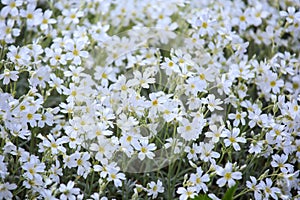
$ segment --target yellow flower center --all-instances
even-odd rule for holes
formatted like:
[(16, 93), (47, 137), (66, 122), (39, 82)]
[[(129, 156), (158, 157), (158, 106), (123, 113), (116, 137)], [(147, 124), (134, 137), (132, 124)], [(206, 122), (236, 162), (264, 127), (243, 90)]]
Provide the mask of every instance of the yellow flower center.
[(276, 82), (275, 81), (271, 81), (270, 83), (271, 87), (272, 87), (276, 86)]
[(23, 105), (21, 105), (20, 108), (21, 111), (23, 111), (27, 108)]
[(102, 73), (102, 77), (103, 79), (107, 79), (108, 75), (106, 73)]
[(131, 142), (132, 141), (132, 137), (130, 136), (128, 136), (126, 140), (128, 141), (126, 142)]
[(185, 127), (186, 132), (187, 131), (191, 131), (191, 129), (192, 129), (190, 125), (189, 125)]
[(48, 22), (48, 19), (43, 19), (42, 23), (45, 24), (49, 23)]
[(33, 16), (30, 12), (27, 16), (28, 19), (33, 19)]
[(200, 80), (205, 80), (205, 76), (202, 72), (199, 76)]
[(77, 93), (74, 89), (71, 93), (72, 96), (76, 96), (77, 94)]
[(27, 113), (27, 119), (31, 120), (33, 118), (33, 114), (29, 113), (28, 115)]
[(116, 174), (111, 174), (111, 178), (114, 179), (118, 178), (117, 177)]
[(155, 106), (159, 105), (158, 104), (158, 100), (156, 98), (153, 102), (152, 100), (152, 105)]
[(16, 59), (20, 59), (22, 57), (18, 54), (16, 54), (15, 57)]
[(79, 51), (76, 49), (74, 49), (73, 52), (74, 55), (77, 56), (79, 55)]
[(232, 173), (228, 172), (226, 174), (225, 172), (224, 178), (227, 180), (231, 179), (231, 174)]
[(174, 65), (174, 63), (173, 62), (169, 62), (168, 65), (169, 67), (173, 67)]
[(7, 27), (5, 30), (5, 32), (6, 34), (10, 34), (11, 32), (11, 28)]
[(298, 105), (295, 105), (293, 108), (294, 111), (297, 112), (299, 108)]
[(35, 172), (33, 168), (30, 168), (29, 171), (30, 174), (34, 174)]
[(76, 17), (76, 15), (75, 14), (71, 14), (70, 18), (73, 19), (77, 18)]
[(147, 151), (148, 150), (144, 147), (142, 147), (141, 150), (142, 153), (146, 153)]
[(61, 59), (61, 56), (60, 55), (56, 55), (55, 58), (57, 61)]
[(16, 3), (14, 1), (10, 3), (10, 7), (13, 8), (17, 7), (16, 6)]
[(243, 15), (241, 16), (240, 17), (240, 21), (244, 22), (246, 19), (247, 18)]
[(234, 137), (230, 137), (229, 139), (231, 143), (234, 143), (236, 141)]
[(51, 143), (51, 147), (53, 148), (57, 148), (57, 144), (55, 143)]
[(126, 85), (122, 85), (121, 88), (122, 91), (126, 91), (127, 90), (127, 86)]
[(84, 162), (80, 159), (77, 160), (77, 165), (82, 165), (83, 163)]

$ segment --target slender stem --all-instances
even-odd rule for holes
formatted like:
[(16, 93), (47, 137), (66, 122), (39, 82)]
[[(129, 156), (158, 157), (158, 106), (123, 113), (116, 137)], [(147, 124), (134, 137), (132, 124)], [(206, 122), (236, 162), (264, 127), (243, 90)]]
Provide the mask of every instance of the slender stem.
[(251, 191), (249, 190), (251, 189), (245, 189), (237, 195), (236, 195), (232, 198), (235, 199)]

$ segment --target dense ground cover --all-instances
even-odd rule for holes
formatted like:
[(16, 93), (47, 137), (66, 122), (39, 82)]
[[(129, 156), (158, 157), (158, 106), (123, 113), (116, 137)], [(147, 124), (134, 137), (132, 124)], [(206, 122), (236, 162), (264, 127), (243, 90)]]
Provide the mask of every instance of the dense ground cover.
[(0, 25), (0, 199), (211, 199), (300, 199), (299, 163), (300, 159), (300, 54), (300, 1), (216, 0), (207, 1), (191, 0), (131, 0), (45, 1), (1, 0)]

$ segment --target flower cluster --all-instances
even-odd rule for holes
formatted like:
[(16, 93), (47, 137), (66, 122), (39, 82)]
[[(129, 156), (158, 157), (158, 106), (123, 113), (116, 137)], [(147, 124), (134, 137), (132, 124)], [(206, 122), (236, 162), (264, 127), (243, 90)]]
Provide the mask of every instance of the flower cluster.
[(178, 199), (183, 200), (202, 196), (206, 199), (221, 199), (230, 190), (234, 199), (300, 199), (299, 163), (300, 157), (300, 1), (216, 0), (207, 1), (191, 0), (125, 0), (98, 0), (78, 1), (74, 0), (50, 1), (1, 0), (0, 25), (0, 199), (132, 199)]

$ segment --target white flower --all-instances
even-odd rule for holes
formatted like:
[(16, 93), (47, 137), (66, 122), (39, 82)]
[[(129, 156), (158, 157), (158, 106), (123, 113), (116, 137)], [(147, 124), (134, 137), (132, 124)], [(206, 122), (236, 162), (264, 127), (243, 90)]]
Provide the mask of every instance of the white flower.
[(278, 77), (277, 73), (273, 73), (272, 71), (268, 71), (259, 78), (262, 80), (259, 86), (260, 88), (261, 86), (262, 90), (265, 94), (271, 91), (271, 89), (273, 93), (276, 94), (280, 92), (280, 88), (284, 86), (284, 81), (282, 79), (278, 79)]
[(5, 17), (9, 14), (13, 16), (17, 16), (19, 13), (19, 11), (17, 7), (21, 6), (23, 3), (23, 1), (21, 0), (2, 0), (1, 2), (4, 6), (1, 11), (2, 15)]
[(107, 180), (110, 181), (114, 181), (114, 185), (117, 187), (123, 186), (122, 185), (122, 180), (123, 180), (127, 179), (125, 178), (125, 174), (123, 173), (118, 173), (119, 170), (115, 168), (109, 168), (108, 171), (108, 176)]
[(53, 194), (53, 191), (49, 189), (44, 189), (43, 191), (42, 189), (40, 193), (43, 198), (43, 199), (52, 200), (57, 200), (59, 199), (55, 198), (55, 194)]
[(16, 80), (20, 77), (17, 74), (19, 73), (16, 71), (11, 71), (7, 69), (5, 69), (3, 74), (0, 74), (0, 80), (3, 79), (3, 84), (5, 85), (9, 84), (11, 80), (14, 81), (18, 81)]
[(208, 186), (207, 188), (206, 182), (209, 182), (210, 180), (209, 175), (207, 174), (203, 174), (203, 171), (201, 167), (197, 167), (197, 172), (192, 174), (191, 175), (189, 181), (190, 181), (196, 186), (194, 186), (195, 188), (197, 193), (198, 193), (202, 190), (203, 190), (205, 194), (208, 190)]
[(25, 177), (31, 180), (34, 179), (42, 179), (42, 175), (41, 177), (40, 173), (43, 173), (46, 167), (47, 166), (43, 163), (42, 163), (36, 158), (31, 157), (32, 159), (28, 162), (27, 162), (22, 165), (22, 170), (23, 168), (26, 172), (22, 175)]
[(215, 148), (213, 143), (206, 143), (200, 142), (199, 147), (200, 145), (200, 159), (204, 161), (205, 162), (209, 162), (207, 161), (213, 162), (215, 158), (219, 158), (220, 156), (221, 155), (217, 152), (212, 150)]
[(184, 150), (184, 151), (188, 153), (187, 156), (187, 157), (190, 161), (191, 159), (195, 161), (199, 158), (198, 157), (197, 154), (200, 153), (200, 147), (195, 143), (193, 143), (192, 148), (190, 146), (186, 146)]
[(59, 153), (60, 152), (65, 153), (66, 151), (65, 147), (64, 147), (61, 145), (67, 142), (65, 139), (61, 138), (58, 138), (56, 141), (52, 134), (51, 136), (50, 134), (46, 137), (48, 138), (44, 138), (43, 142), (43, 146), (47, 147), (51, 149), (51, 153), (54, 155)]
[(217, 110), (222, 110), (224, 109), (220, 106), (219, 105), (223, 103), (220, 99), (215, 99), (215, 95), (214, 94), (210, 94), (206, 97), (208, 98), (203, 98), (202, 101), (203, 104), (207, 104), (208, 105), (208, 109), (212, 112), (216, 109)]
[(66, 62), (66, 58), (65, 54), (62, 53), (62, 49), (60, 48), (55, 48), (54, 50), (49, 48), (46, 48), (45, 51), (47, 57), (50, 58), (50, 64), (53, 66), (57, 65), (59, 63), (63, 65), (64, 65), (68, 62)]
[(170, 122), (174, 120), (175, 118), (179, 116), (179, 114), (178, 103), (173, 101), (172, 102), (168, 101), (164, 103), (162, 107), (163, 107), (163, 110), (161, 110), (163, 115), (163, 118), (167, 121), (165, 122)]
[(131, 116), (127, 117), (123, 112), (119, 117), (119, 120), (118, 118), (117, 123), (118, 127), (125, 131), (127, 131), (131, 130), (134, 126), (138, 125), (139, 122), (133, 117)]
[(191, 122), (189, 122), (189, 120), (185, 118), (184, 117), (181, 121), (181, 124), (177, 129), (178, 132), (181, 136), (183, 138), (187, 141), (196, 140), (198, 137), (200, 133), (201, 127), (198, 128), (199, 124), (200, 124), (198, 120), (195, 119)]
[(175, 149), (174, 150), (174, 154), (178, 154), (181, 153), (181, 149), (183, 145), (183, 143), (178, 139), (177, 139), (170, 138), (166, 139), (166, 144), (165, 142), (164, 146), (166, 149), (171, 148)]
[(246, 139), (243, 137), (238, 137), (240, 133), (240, 129), (238, 128), (233, 128), (232, 132), (227, 129), (224, 130), (224, 134), (225, 133), (227, 137), (228, 138), (224, 139), (225, 146), (227, 147), (231, 145), (232, 145), (235, 151), (237, 151), (241, 150), (241, 149), (238, 143), (246, 143)]
[(75, 183), (73, 181), (69, 181), (67, 185), (63, 184), (60, 184), (59, 191), (61, 192), (60, 199), (65, 200), (76, 200), (76, 195), (77, 195), (80, 193), (80, 189), (78, 188), (74, 188)]
[(78, 11), (78, 9), (64, 9), (62, 12), (62, 13), (65, 17), (64, 19), (64, 23), (67, 24), (71, 23), (78, 24), (79, 22), (79, 18), (84, 16), (84, 13), (82, 11)]
[(196, 189), (193, 187), (188, 187), (187, 189), (183, 187), (180, 187), (177, 189), (177, 193), (180, 194), (179, 200), (186, 200), (190, 198), (194, 198), (196, 194)]
[(258, 188), (264, 192), (264, 196), (265, 198), (263, 199), (268, 199), (270, 196), (275, 199), (277, 200), (278, 199), (278, 195), (277, 197), (276, 193), (279, 194), (281, 193), (281, 190), (277, 187), (272, 187), (273, 182), (272, 181), (270, 178), (266, 178), (264, 183), (263, 179), (260, 183), (259, 182)]
[(122, 146), (126, 153), (127, 152), (133, 153), (133, 149), (132, 146), (138, 146), (139, 144), (138, 145), (139, 141), (138, 143), (139, 136), (136, 135), (132, 133), (123, 133), (123, 134), (120, 139), (121, 146)]
[(41, 119), (42, 120), (38, 121), (38, 127), (39, 127), (43, 128), (45, 125), (46, 123), (48, 126), (52, 126), (53, 125), (53, 121), (54, 117), (53, 112), (52, 114), (50, 110), (50, 112), (48, 111), (44, 111), (46, 112), (42, 113)]
[(257, 2), (254, 8), (252, 8), (251, 17), (251, 23), (256, 26), (258, 26), (262, 23), (262, 19), (265, 19), (269, 14), (269, 12), (263, 9), (263, 4), (262, 4), (258, 2)]
[[(14, 36), (15, 37), (16, 37), (20, 35), (20, 29), (16, 28), (12, 28), (14, 27), (14, 20), (7, 20), (7, 22), (5, 23), (1, 23), (0, 26), (0, 38), (1, 40), (5, 40), (6, 43), (13, 43), (15, 40)], [(3, 12), (3, 9), (2, 10)]]
[(30, 84), (34, 87), (38, 86), (39, 85), (43, 88), (47, 87), (46, 86), (46, 81), (47, 83), (50, 79), (50, 72), (51, 70), (49, 66), (44, 66), (42, 67), (41, 67), (32, 73), (32, 75), (30, 79), (29, 80)]
[(206, 137), (208, 137), (212, 139), (210, 140), (214, 143), (218, 143), (220, 138), (222, 137), (226, 137), (226, 135), (223, 131), (223, 130), (225, 126), (223, 125), (218, 128), (217, 127), (216, 125), (210, 125), (209, 127), (211, 131), (205, 133)]
[(58, 21), (52, 18), (50, 18), (52, 14), (52, 11), (50, 10), (46, 10), (43, 15), (43, 17), (42, 22), (40, 28), (41, 26), (41, 30), (45, 30), (48, 29), (49, 25), (54, 24)]
[(151, 84), (155, 83), (155, 79), (154, 78), (150, 78), (151, 74), (149, 74), (145, 72), (142, 75), (142, 73), (138, 71), (134, 71), (133, 73), (134, 75), (134, 79), (129, 80), (128, 83), (129, 86), (135, 86), (139, 85), (143, 88), (147, 88), (147, 89), (149, 88), (149, 84)]
[(40, 8), (36, 9), (36, 4), (34, 3), (30, 3), (26, 5), (28, 6), (27, 7), (25, 11), (23, 8), (20, 12), (20, 15), (25, 18), (26, 18), (27, 25), (30, 27), (36, 26), (41, 24), (43, 17), (42, 9)]
[(7, 182), (3, 183), (0, 183), (0, 200), (5, 199), (11, 199), (13, 198), (13, 194), (9, 191), (12, 190), (13, 190), (17, 188), (17, 185), (15, 184), (11, 184)]
[(91, 164), (88, 160), (90, 159), (90, 156), (88, 152), (81, 153), (77, 151), (71, 155), (70, 158), (69, 166), (72, 167), (78, 167), (77, 169), (77, 173), (79, 176), (83, 176), (85, 179), (90, 171), (90, 168)]
[(75, 41), (71, 40), (68, 40), (66, 44), (66, 50), (68, 50), (68, 52), (66, 54), (66, 59), (68, 60), (72, 60), (72, 63), (76, 65), (80, 65), (81, 63), (81, 58), (88, 58), (89, 53), (88, 52), (83, 50), (85, 46), (86, 45), (84, 41), (80, 39), (79, 39)]
[(277, 154), (273, 155), (272, 156), (273, 162), (272, 160), (271, 165), (272, 167), (276, 167), (280, 168), (281, 172), (286, 173), (293, 170), (294, 166), (288, 163), (286, 163), (288, 159), (288, 155), (282, 154), (281, 156)]
[(0, 172), (0, 176), (3, 180), (9, 173), (8, 172), (7, 166), (7, 163), (4, 162), (4, 158), (6, 158), (4, 156), (0, 155), (0, 168), (1, 168)]
[(121, 97), (125, 97), (130, 90), (130, 87), (127, 80), (126, 79), (126, 78), (123, 74), (119, 76), (118, 79), (115, 84), (112, 85), (113, 90), (118, 91), (122, 92), (121, 93)]
[(139, 143), (133, 144), (135, 149), (139, 151), (138, 156), (138, 157), (140, 160), (144, 160), (146, 156), (150, 159), (153, 159), (155, 155), (152, 151), (156, 150), (156, 148), (155, 144), (151, 143), (152, 144), (148, 144), (148, 140), (141, 139), (140, 144)]
[(94, 76), (96, 80), (100, 80), (101, 81), (101, 85), (106, 86), (108, 86), (109, 81), (115, 82), (117, 81), (116, 76), (116, 74), (113, 68), (111, 67), (106, 67), (96, 66)]
[(53, 74), (50, 74), (50, 79), (49, 83), (50, 87), (51, 87), (55, 88), (58, 93), (60, 94), (62, 93), (62, 89), (61, 87), (63, 84), (63, 80), (55, 76), (57, 75)]
[(286, 21), (289, 23), (293, 23), (295, 21), (293, 20), (298, 20), (299, 22), (300, 18), (300, 14), (299, 10), (298, 12), (294, 12), (296, 11), (295, 7), (288, 7), (287, 12), (285, 11), (280, 11), (280, 16), (285, 17), (286, 17)]
[(185, 94), (188, 95), (189, 95), (189, 93), (194, 96), (197, 96), (198, 92), (200, 92), (205, 91), (206, 85), (206, 80), (205, 82), (204, 80), (205, 84), (201, 84), (201, 81), (196, 77), (191, 77), (186, 80), (187, 84), (185, 88), (186, 88)]
[(254, 193), (255, 200), (256, 199), (258, 200), (261, 199), (262, 195), (258, 187), (257, 181), (255, 177), (251, 176), (250, 175), (251, 183), (250, 181), (246, 181), (246, 186), (251, 189)]
[(174, 61), (169, 58), (165, 58), (165, 60), (161, 65), (161, 69), (165, 69), (167, 75), (171, 75), (173, 71), (177, 73), (180, 73), (179, 65)]
[(112, 145), (110, 141), (103, 136), (99, 136), (97, 140), (97, 143), (92, 143), (90, 146), (90, 150), (94, 151), (96, 152), (95, 159), (98, 159), (96, 160), (101, 161), (104, 157), (105, 156), (107, 158), (111, 158), (113, 154), (114, 147)]
[(232, 163), (228, 163), (230, 162), (226, 163), (225, 168), (224, 168), (217, 166), (216, 173), (220, 176), (222, 176), (223, 177), (219, 179), (218, 178), (217, 183), (219, 187), (223, 187), (227, 182), (229, 188), (235, 185), (235, 180), (239, 180), (242, 179), (242, 173), (240, 172), (233, 172), (232, 165)]
[(159, 179), (156, 184), (154, 181), (152, 181), (149, 183), (147, 185), (149, 189), (147, 189), (148, 195), (148, 196), (152, 196), (152, 200), (153, 199), (157, 198), (158, 194), (158, 193), (162, 193), (164, 192), (164, 188), (161, 181)]
[(250, 13), (251, 15), (251, 10), (249, 8), (247, 9), (243, 12), (241, 9), (238, 8), (233, 10), (234, 16), (234, 18), (232, 20), (232, 25), (236, 25), (242, 30), (246, 30), (246, 29), (249, 25), (250, 23), (251, 25), (251, 18)]
[(151, 102), (150, 110), (149, 113), (150, 117), (155, 116), (156, 116), (157, 112), (165, 110), (164, 109), (163, 105), (167, 102), (170, 95), (166, 95), (162, 92), (158, 92), (156, 93), (150, 93), (149, 97)]
[(55, 166), (54, 164), (51, 165), (49, 178), (52, 180), (54, 181), (52, 182), (58, 182), (56, 183), (60, 182), (60, 178), (59, 177), (63, 175), (63, 172), (61, 166), (60, 167), (60, 163), (57, 159), (55, 162)]
[(250, 145), (250, 147), (248, 151), (250, 153), (258, 154), (261, 153), (263, 146), (263, 141), (253, 141)]
[(214, 21), (213, 21), (209, 19), (209, 15), (208, 14), (204, 14), (200, 16), (198, 20), (197, 18), (196, 24), (199, 28), (199, 35), (202, 36), (206, 35), (207, 33), (210, 37), (211, 36), (215, 33), (215, 29), (213, 27), (214, 23), (215, 25)]
[(228, 118), (233, 120), (234, 118), (233, 125), (236, 126), (237, 126), (241, 123), (243, 125), (245, 125), (245, 121), (244, 117), (245, 118), (247, 114), (246, 112), (242, 112), (236, 111), (236, 114), (230, 113), (228, 116)]

